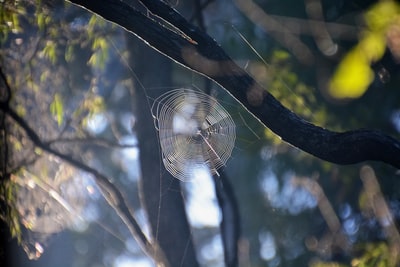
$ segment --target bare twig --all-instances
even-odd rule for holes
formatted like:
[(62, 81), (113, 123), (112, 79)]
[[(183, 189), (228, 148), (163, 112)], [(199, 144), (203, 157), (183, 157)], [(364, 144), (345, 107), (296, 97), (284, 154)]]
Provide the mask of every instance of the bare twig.
[(252, 1), (236, 0), (236, 4), (241, 11), (251, 20), (257, 25), (259, 25), (265, 30), (269, 33), (274, 36), (275, 39), (288, 49), (295, 55), (298, 60), (305, 64), (310, 64), (314, 62), (314, 57), (312, 53), (308, 47), (288, 28), (282, 24), (277, 21), (260, 8), (257, 4)]
[(250, 112), (266, 126), (288, 143), (323, 160), (339, 164), (353, 164), (368, 160), (376, 160), (389, 164), (400, 169), (400, 141), (380, 131), (363, 129), (343, 132), (335, 132), (312, 124), (285, 107), (232, 60), (218, 44), (208, 35), (189, 23), (177, 12), (162, 1), (146, 0), (141, 0), (150, 11), (160, 17), (174, 25), (191, 38), (193, 42), (155, 23), (144, 15), (119, 1), (107, 0), (101, 0), (102, 4), (89, 2), (81, 0), (73, 0), (72, 2), (82, 5), (129, 30), (137, 36), (146, 41), (148, 45), (174, 60), (178, 63), (213, 80), (224, 88)]
[(389, 241), (390, 253), (390, 260), (393, 266), (397, 265), (399, 261), (400, 243), (400, 235), (395, 223), (394, 217), (383, 195), (378, 181), (374, 171), (372, 167), (366, 165), (361, 168), (360, 173), (360, 177), (363, 183), (364, 188), (369, 205), (378, 221), (385, 233), (386, 237)]
[(104, 138), (87, 136), (89, 137), (79, 138), (58, 138), (45, 142), (49, 145), (60, 143), (91, 143), (100, 146), (110, 148), (136, 148), (138, 144), (122, 144), (114, 142), (111, 141)]
[[(110, 179), (93, 168), (85, 164), (69, 155), (64, 154), (54, 149), (46, 142), (44, 142), (22, 117), (17, 114), (8, 104), (2, 102), (0, 108), (3, 112), (16, 122), (26, 133), (35, 146), (55, 156), (76, 167), (93, 175), (104, 197), (110, 205), (116, 212), (130, 231), (144, 251), (147, 253), (160, 264), (165, 263), (164, 265), (167, 265), (162, 253), (159, 249), (157, 245), (150, 242), (145, 235), (134, 217), (133, 212), (122, 193), (110, 180)], [(5, 76), (0, 74), (5, 84), (7, 91), (11, 92), (11, 87), (5, 79), (4, 81)]]

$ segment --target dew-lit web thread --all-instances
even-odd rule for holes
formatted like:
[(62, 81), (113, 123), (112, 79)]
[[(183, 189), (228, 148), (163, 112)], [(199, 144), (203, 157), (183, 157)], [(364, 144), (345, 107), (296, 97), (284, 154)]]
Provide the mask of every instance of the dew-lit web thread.
[(235, 128), (235, 124), (229, 113), (213, 98), (206, 94), (195, 90), (181, 88), (172, 90), (155, 99), (152, 109), (152, 113), (155, 120), (155, 125), (158, 131), (162, 153), (163, 162), (166, 169), (175, 177), (183, 181), (187, 181), (192, 179), (194, 170), (199, 168), (206, 167), (209, 169), (212, 175), (218, 174), (217, 170), (226, 164), (231, 155), (235, 142), (236, 135)]

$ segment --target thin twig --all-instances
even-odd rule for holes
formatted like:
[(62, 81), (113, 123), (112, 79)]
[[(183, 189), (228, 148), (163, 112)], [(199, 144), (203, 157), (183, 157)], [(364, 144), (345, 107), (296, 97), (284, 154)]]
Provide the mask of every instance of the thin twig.
[(104, 138), (94, 137), (88, 136), (90, 137), (78, 138), (59, 138), (51, 140), (47, 142), (45, 142), (49, 145), (60, 143), (92, 143), (99, 146), (110, 148), (136, 148), (138, 144), (121, 144), (113, 142)]
[[(25, 131), (27, 135), (36, 147), (40, 148), (50, 154), (54, 155), (77, 168), (78, 168), (93, 175), (104, 197), (109, 204), (113, 208), (136, 239), (146, 253), (157, 261), (165, 262), (159, 249), (147, 239), (140, 226), (134, 217), (133, 213), (121, 191), (111, 182), (109, 178), (99, 172), (95, 169), (85, 164), (69, 155), (64, 154), (50, 147), (49, 143), (42, 141), (35, 131), (31, 128), (25, 120), (21, 117), (6, 103), (2, 102), (0, 106), (0, 110), (1, 110), (10, 117)], [(11, 88), (1, 71), (0, 72), (1, 78), (3, 78), (7, 91), (11, 93)]]
[(50, 147), (47, 143), (43, 142), (33, 129), (28, 125), (26, 121), (22, 118), (12, 109), (8, 107), (7, 113), (18, 125), (24, 129), (28, 136), (34, 143), (38, 147), (47, 152), (82, 170), (87, 172), (93, 175), (104, 197), (117, 213), (141, 246), (143, 250), (156, 260), (161, 260), (163, 263), (162, 255), (155, 245), (150, 242), (142, 231), (140, 226), (137, 222), (125, 198), (122, 193), (110, 180), (110, 179), (93, 168), (85, 164), (69, 155), (64, 154)]

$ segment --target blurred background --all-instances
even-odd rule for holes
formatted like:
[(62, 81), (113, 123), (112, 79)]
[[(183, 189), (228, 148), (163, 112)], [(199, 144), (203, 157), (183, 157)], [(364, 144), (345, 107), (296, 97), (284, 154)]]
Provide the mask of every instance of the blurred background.
[[(155, 134), (153, 117), (143, 119), (140, 114), (149, 113), (158, 96), (171, 89), (188, 88), (210, 92), (232, 117), (236, 125), (236, 141), (231, 156), (223, 170), (237, 203), (241, 233), (238, 245), (238, 266), (395, 266), (399, 264), (400, 240), (397, 224), (400, 217), (399, 170), (380, 162), (369, 162), (348, 166), (341, 166), (322, 161), (286, 143), (260, 123), (218, 85), (168, 59), (125, 30), (68, 2), (60, 1), (0, 1), (0, 67), (11, 89), (10, 105), (25, 122), (18, 124), (4, 112), (0, 114), (2, 130), (1, 233), (5, 244), (0, 249), (0, 257), (10, 266), (116, 266), (156, 266), (151, 258), (144, 253), (124, 223), (105, 199), (93, 174), (37, 146), (36, 139), (22, 128), (26, 123), (47, 146), (71, 157), (105, 175), (123, 194), (143, 232), (151, 240), (148, 212), (143, 204), (143, 168), (154, 168), (159, 180), (167, 173), (162, 167), (162, 154), (157, 145), (152, 151), (155, 156), (144, 159), (139, 147), (140, 137)], [(184, 17), (214, 38), (236, 63), (250, 74), (285, 106), (313, 124), (335, 131), (344, 131), (361, 128), (378, 129), (400, 140), (400, 5), (393, 1), (339, 1), (319, 0), (217, 1), (181, 1), (169, 2)], [(192, 181), (180, 183), (172, 177), (155, 192), (146, 191), (146, 195), (161, 195), (158, 205), (172, 214), (175, 208), (164, 204), (162, 196), (172, 193), (183, 197), (191, 238), (182, 235), (183, 243), (193, 242), (197, 260), (200, 266), (225, 266), (220, 226), (222, 217), (215, 192), (213, 179), (206, 170), (199, 170)], [(3, 78), (0, 96), (3, 104), (8, 96)], [(186, 223), (186, 218), (174, 214), (177, 225)]]

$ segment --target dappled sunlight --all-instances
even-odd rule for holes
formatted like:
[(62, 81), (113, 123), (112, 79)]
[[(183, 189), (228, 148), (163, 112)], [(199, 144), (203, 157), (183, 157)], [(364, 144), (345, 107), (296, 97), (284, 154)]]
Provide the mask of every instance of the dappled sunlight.
[(203, 246), (200, 252), (201, 256), (201, 258), (207, 262), (212, 262), (213, 264), (212, 266), (220, 267), (224, 266), (224, 264), (222, 260), (223, 252), (223, 248), (220, 235), (215, 235), (210, 242)]
[(87, 122), (87, 129), (93, 134), (99, 134), (103, 132), (106, 128), (108, 124), (108, 121), (105, 114), (99, 113), (100, 114), (96, 114), (90, 117)]
[(390, 119), (391, 121), (391, 122), (398, 133), (400, 133), (400, 110), (397, 110), (393, 112)]
[[(147, 215), (144, 209), (140, 208), (139, 210), (136, 210), (135, 214), (137, 221), (140, 225), (142, 229), (144, 235), (145, 235), (150, 238), (151, 236), (151, 231), (147, 216)], [(139, 245), (138, 245), (136, 241), (136, 245), (139, 249)], [(137, 252), (141, 251), (138, 249), (136, 252)], [(129, 247), (132, 248), (132, 247), (133, 246)]]
[(39, 258), (44, 251), (50, 238), (55, 234), (59, 233), (65, 229), (70, 228), (79, 229), (79, 225), (83, 223), (83, 216), (88, 199), (85, 187), (81, 186), (85, 181), (74, 168), (65, 164), (59, 164), (58, 159), (43, 157), (33, 166), (29, 170), (23, 170), (18, 176), (13, 174), (9, 186), (10, 194), (15, 195), (15, 207), (18, 212), (17, 221), (14, 221), (15, 233), (20, 238), (29, 258)]
[(131, 266), (140, 267), (153, 267), (154, 265), (149, 259), (145, 258), (132, 258), (131, 255), (121, 255), (117, 257), (116, 257), (112, 266), (115, 267), (133, 267)]
[[(117, 1), (98, 16), (88, 11), (93, 7), (107, 6), (110, 1), (54, 1), (0, 0), (0, 57), (0, 142), (0, 178), (0, 208), (0, 221), (11, 250), (0, 248), (0, 265), (3, 266), (3, 252), (12, 251), (12, 266), (104, 267), (153, 266), (183, 267), (264, 266), (272, 267), (383, 266), (393, 267), (399, 264), (400, 236), (397, 227), (400, 211), (398, 170), (379, 162), (358, 169), (362, 165), (340, 166), (332, 163), (347, 157), (329, 142), (335, 138), (339, 143), (346, 134), (331, 132), (373, 127), (394, 137), (394, 145), (381, 152), (390, 159), (400, 130), (399, 90), (400, 34), (400, 6), (392, 1), (379, 1), (373, 5), (351, 1), (292, 0), (288, 1), (152, 1)], [(369, 146), (352, 147), (351, 139), (349, 152), (368, 150)], [(127, 12), (120, 22), (108, 17)], [(373, 157), (381, 140), (370, 149)], [(335, 152), (331, 158), (324, 158), (331, 151)]]
[(290, 213), (294, 215), (298, 214), (303, 211), (309, 209), (314, 209), (317, 205), (317, 200), (314, 195), (307, 190), (303, 188), (299, 187), (294, 183), (295, 179), (292, 173), (286, 173), (284, 177), (282, 182), (279, 182), (277, 177), (273, 173), (269, 171), (265, 171), (261, 183), (262, 189), (270, 205), (274, 208), (286, 210)]
[(139, 177), (140, 173), (139, 158), (139, 150), (137, 146), (137, 139), (135, 135), (127, 135), (121, 137), (119, 141), (120, 145), (127, 146), (123, 148), (114, 149), (111, 155), (111, 158), (114, 163), (121, 166), (122, 169), (127, 173), (126, 177), (131, 181), (137, 181)]
[(82, 255), (86, 255), (88, 253), (89, 249), (89, 245), (87, 241), (83, 239), (80, 239), (75, 241), (74, 246), (76, 252)]
[(205, 167), (194, 170), (194, 174), (195, 178), (190, 182), (184, 183), (184, 186), (188, 192), (188, 196), (186, 202), (188, 215), (190, 223), (195, 227), (201, 228), (202, 227), (218, 227), (221, 219), (221, 215), (217, 202), (214, 189), (212, 178), (209, 171)]
[(269, 261), (276, 257), (276, 252), (277, 254), (274, 236), (269, 232), (261, 232), (259, 235), (259, 240), (261, 244), (260, 250), (260, 254), (263, 259)]
[(364, 16), (364, 18), (367, 28), (363, 30), (358, 44), (351, 50), (347, 53), (339, 64), (336, 71), (329, 82), (329, 92), (332, 97), (339, 99), (352, 99), (361, 97), (373, 82), (375, 74), (371, 66), (383, 57), (387, 46), (394, 52), (393, 57), (398, 58), (397, 49), (392, 45), (397, 42), (398, 30), (400, 19), (400, 5), (394, 1), (382, 1), (370, 7)]

